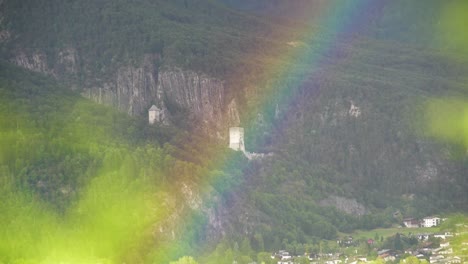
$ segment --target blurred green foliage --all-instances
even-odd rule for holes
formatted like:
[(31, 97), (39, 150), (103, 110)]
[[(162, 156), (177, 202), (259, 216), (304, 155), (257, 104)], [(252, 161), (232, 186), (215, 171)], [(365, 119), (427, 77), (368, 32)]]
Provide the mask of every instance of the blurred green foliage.
[(27, 72), (1, 62), (0, 67), (0, 180), (1, 184), (0, 207), (2, 214), (0, 218), (0, 261), (8, 263), (21, 260), (37, 263), (112, 263), (123, 261), (134, 263), (168, 261), (196, 247), (196, 243), (205, 239), (203, 229), (206, 224), (205, 216), (186, 210), (181, 212), (180, 221), (188, 221), (178, 246), (162, 251), (171, 240), (165, 240), (164, 234), (158, 235), (158, 244), (154, 242), (154, 231), (167, 222), (168, 217), (183, 200), (179, 184), (193, 185), (207, 196), (202, 199), (209, 204), (213, 189), (210, 184), (216, 180), (224, 183), (215, 188), (226, 188), (238, 181), (230, 176), (239, 175), (236, 168), (210, 173), (216, 165), (213, 160), (193, 159), (199, 155), (211, 156), (216, 153), (227, 158), (224, 148), (196, 139), (201, 145), (187, 145), (182, 139), (183, 132), (174, 127), (148, 126), (143, 119), (133, 118), (85, 99), (39, 74)]

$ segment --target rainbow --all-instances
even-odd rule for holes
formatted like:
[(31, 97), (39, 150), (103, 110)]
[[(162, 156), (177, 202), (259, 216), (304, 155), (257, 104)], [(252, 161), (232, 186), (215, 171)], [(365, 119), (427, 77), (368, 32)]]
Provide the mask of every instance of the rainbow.
[[(285, 36), (276, 40), (277, 45), (266, 51), (268, 55), (250, 54), (245, 58), (247, 71), (254, 71), (259, 76), (245, 76), (239, 83), (235, 75), (236, 82), (245, 92), (254, 95), (248, 100), (255, 103), (248, 104), (240, 119), (248, 134), (255, 125), (258, 114), (269, 115), (278, 104), (286, 108), (294, 104), (300, 97), (300, 93), (309, 78), (323, 74), (330, 74), (326, 68), (330, 58), (342, 53), (347, 46), (341, 43), (353, 41), (353, 34), (361, 29), (365, 22), (361, 15), (373, 10), (379, 10), (383, 2), (370, 0), (342, 1), (334, 0), (315, 3), (304, 11), (302, 23), (293, 22), (279, 29), (278, 36)], [(176, 217), (168, 217), (162, 205), (161, 212), (151, 226), (152, 232), (159, 232), (153, 227), (164, 226), (170, 220), (170, 225), (185, 231), (177, 239), (171, 240), (155, 236), (156, 241), (151, 237), (136, 238), (145, 241), (138, 241), (138, 248), (127, 249), (132, 252), (136, 250), (139, 257), (151, 263), (157, 260), (175, 260), (185, 255), (198, 254), (192, 250), (201, 246), (196, 244), (201, 238), (209, 235), (204, 228), (208, 219), (200, 210), (186, 210)], [(214, 187), (219, 196), (225, 197), (234, 192), (242, 194), (245, 181), (244, 176), (227, 173), (235, 166), (242, 166), (247, 169), (247, 163), (239, 162), (240, 156), (227, 151), (221, 153), (208, 142), (185, 139), (191, 147), (200, 151), (205, 160), (211, 160), (210, 164), (205, 171), (209, 171), (211, 175), (204, 175), (193, 182), (194, 193), (200, 193), (201, 203), (215, 210), (218, 205), (212, 195)], [(139, 186), (124, 199), (117, 200), (120, 204), (130, 199), (134, 208), (123, 208), (130, 211), (129, 219), (121, 222), (134, 221), (135, 231), (146, 227), (147, 222), (132, 218), (145, 212), (144, 206), (136, 206), (146, 199), (144, 194), (138, 196), (140, 189), (145, 190), (144, 186)], [(288, 111), (283, 111), (275, 120), (275, 126), (281, 128), (281, 124), (287, 119)], [(163, 191), (167, 193), (181, 192), (177, 182)], [(103, 177), (100, 187), (105, 186), (115, 179)], [(94, 202), (94, 195), (92, 187), (85, 202)], [(121, 217), (127, 213), (119, 214), (112, 212), (106, 219), (115, 216)], [(251, 133), (253, 138), (262, 138), (262, 134)], [(153, 199), (152, 203), (160, 204), (161, 200)], [(60, 251), (67, 252), (67, 243)], [(121, 241), (112, 241), (111, 245), (117, 244)], [(112, 252), (119, 256), (126, 253)], [(87, 255), (86, 250), (78, 255)], [(232, 72), (243, 72), (239, 68)], [(254, 64), (254, 70), (248, 68)], [(183, 172), (189, 176), (191, 172)], [(114, 240), (114, 235), (108, 238)], [(311, 13), (316, 15), (307, 17)], [(90, 248), (97, 245), (91, 244)], [(71, 259), (73, 254), (68, 254)], [(124, 176), (123, 182), (127, 181)], [(92, 225), (90, 230), (94, 230)]]
[[(314, 13), (319, 15), (304, 19), (308, 22), (294, 25), (299, 28), (294, 28), (300, 37), (296, 39), (283, 40), (283, 46), (273, 63), (266, 63), (261, 66), (262, 77), (255, 79), (253, 86), (262, 88), (256, 91), (251, 99), (255, 104), (249, 105), (242, 117), (241, 121), (246, 128), (246, 133), (249, 133), (249, 129), (255, 126), (257, 115), (274, 112), (276, 105), (286, 106), (293, 105), (298, 98), (298, 93), (307, 78), (316, 74), (328, 74), (322, 70), (328, 62), (328, 58), (334, 56), (335, 53), (343, 52), (342, 47), (336, 43), (353, 41), (353, 34), (365, 26), (362, 14), (366, 14), (370, 10), (381, 10), (382, 1), (359, 0), (357, 1), (324, 1), (319, 5), (313, 5)], [(210, 179), (209, 185), (219, 186), (222, 191), (221, 195), (235, 191), (241, 191), (243, 179), (239, 179), (233, 182), (228, 181), (223, 173)], [(165, 255), (175, 260), (179, 257), (187, 254), (177, 246), (181, 244), (189, 244), (196, 238), (191, 235), (183, 237), (179, 240), (164, 246)], [(213, 156), (212, 159), (216, 165), (216, 170), (223, 171), (234, 163), (233, 157), (221, 156)], [(199, 230), (198, 222), (191, 221), (194, 215), (186, 215), (181, 219), (194, 230)], [(287, 116), (287, 112), (283, 110), (275, 122), (281, 123)], [(251, 79), (239, 85), (245, 87), (252, 87)], [(246, 60), (263, 61), (265, 60), (253, 55)], [(252, 136), (256, 138), (262, 138), (261, 134)], [(309, 14), (306, 10), (304, 15)]]
[[(7, 233), (10, 237), (0, 244), (0, 251), (33, 258), (47, 257), (47, 263), (93, 263), (93, 255), (118, 259), (127, 256), (151, 263), (175, 260), (184, 255), (195, 255), (194, 248), (200, 248), (196, 243), (209, 235), (204, 228), (208, 219), (200, 210), (185, 210), (176, 217), (168, 217), (167, 207), (160, 205), (170, 194), (179, 193), (181, 182), (152, 184), (151, 180), (134, 179), (130, 175), (137, 174), (135, 167), (131, 155), (125, 156), (126, 148), (121, 147), (106, 151), (102, 169), (101, 167), (81, 198), (65, 217), (57, 215), (53, 210), (46, 209), (27, 192), (13, 193), (9, 196), (17, 205), (11, 213), (16, 219)], [(298, 21), (282, 21), (274, 31), (275, 37), (271, 47), (265, 47), (263, 54), (246, 53), (244, 69), (232, 69), (232, 82), (227, 78), (228, 83), (234, 83), (249, 96), (249, 102), (243, 109), (241, 120), (247, 134), (261, 143), (264, 134), (254, 132), (258, 114), (271, 117), (274, 112), (276, 117), (270, 119), (276, 129), (283, 129), (303, 91), (316, 89), (309, 82), (335, 73), (330, 65), (349, 61), (352, 50), (348, 48), (359, 44), (359, 33), (367, 29), (368, 17), (380, 17), (387, 0), (310, 0), (308, 5), (297, 11)], [(239, 162), (242, 155), (228, 151), (221, 151), (204, 140), (198, 141), (184, 138), (187, 145), (198, 151), (204, 161), (209, 160), (209, 165), (194, 174), (203, 176), (193, 179), (193, 193), (199, 193), (200, 203), (217, 211), (218, 202), (212, 197), (214, 187), (218, 196), (225, 197), (232, 193), (243, 193), (247, 179), (241, 174), (228, 174), (237, 166), (248, 168), (246, 163)], [(458, 35), (451, 44), (467, 48), (468, 38), (464, 29), (468, 5), (464, 0), (463, 5), (451, 4), (441, 13), (442, 19), (441, 27), (448, 37)], [(108, 136), (98, 131), (88, 131), (86, 126), (70, 124), (63, 131), (76, 131), (68, 138), (79, 140), (71, 145), (70, 149), (89, 147), (91, 153), (101, 151), (95, 146)], [(448, 107), (436, 102), (429, 110), (434, 110), (433, 131), (439, 137), (457, 140), (460, 133), (468, 134), (461, 126), (456, 127), (457, 131), (448, 125), (459, 124), (461, 119), (448, 119), (438, 118), (439, 106)], [(150, 233), (159, 231), (154, 227), (162, 226), (169, 221), (171, 225), (187, 231), (176, 239), (168, 241)], [(149, 146), (150, 151), (159, 152), (152, 157), (172, 159), (166, 151)], [(183, 176), (192, 175), (191, 169), (201, 169), (192, 163), (183, 165)], [(23, 131), (6, 134), (7, 138), (24, 138)], [(74, 104), (77, 111), (89, 107), (85, 101)], [(96, 141), (87, 146), (91, 134), (97, 134)], [(465, 103), (457, 101), (457, 111), (447, 112), (454, 115)], [(134, 157), (142, 157), (149, 153), (142, 150)], [(174, 165), (174, 172), (167, 173), (177, 179), (178, 174)], [(256, 145), (247, 145), (247, 150), (256, 149)], [(282, 110), (275, 114), (276, 105), (281, 106)], [(4, 189), (15, 190), (13, 185)], [(457, 19), (451, 19), (454, 12)], [(121, 164), (129, 161), (127, 166)]]
[[(243, 121), (248, 133), (249, 129), (253, 127), (259, 113), (264, 115), (274, 112), (276, 105), (285, 108), (292, 105), (299, 96), (299, 89), (304, 86), (304, 82), (312, 76), (319, 76), (323, 74), (328, 74), (326, 67), (332, 57), (346, 56), (346, 49), (353, 44), (354, 34), (365, 29), (366, 20), (364, 18), (368, 12), (378, 12), (382, 9), (383, 1), (359, 0), (357, 1), (325, 1), (318, 5), (311, 5), (314, 10), (310, 10), (317, 15), (310, 18), (304, 18), (305, 24), (296, 24), (294, 29), (299, 37), (295, 39), (283, 40), (285, 45), (277, 54), (274, 63), (269, 63), (262, 67), (262, 78), (255, 80), (255, 86), (262, 88), (251, 101), (258, 102), (246, 111)], [(277, 118), (278, 122), (287, 115), (288, 111), (281, 111), (281, 117)], [(253, 137), (261, 137), (261, 135), (254, 135)], [(249, 83), (243, 86), (250, 87)], [(304, 15), (308, 14), (307, 10)]]

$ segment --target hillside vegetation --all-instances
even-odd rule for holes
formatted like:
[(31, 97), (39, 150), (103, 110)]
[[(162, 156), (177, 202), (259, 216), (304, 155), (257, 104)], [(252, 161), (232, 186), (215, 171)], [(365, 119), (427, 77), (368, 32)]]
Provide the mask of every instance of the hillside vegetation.
[(91, 78), (102, 78), (111, 70), (121, 64), (138, 62), (145, 53), (155, 53), (162, 56), (162, 64), (169, 66), (176, 66), (210, 74), (216, 76), (224, 76), (234, 69), (240, 68), (247, 54), (262, 54), (270, 49), (264, 49), (266, 42), (274, 43), (272, 38), (266, 39), (274, 33), (272, 26), (258, 18), (233, 11), (214, 1), (173, 1), (161, 0), (155, 1), (139, 0), (130, 4), (126, 1), (4, 1), (1, 6), (2, 13), (4, 17), (2, 28), (11, 32), (11, 38), (3, 49), (8, 54), (13, 49), (41, 50), (47, 52), (50, 61), (53, 62), (58, 50), (74, 46), (83, 57), (81, 67), (89, 67)]
[[(13, 263), (18, 260), (80, 263), (103, 260), (118, 263), (167, 263), (185, 255), (198, 257), (208, 263), (248, 263), (257, 257), (255, 253), (309, 245), (319, 249), (322, 240), (333, 240), (343, 233), (399, 225), (403, 217), (420, 217), (468, 210), (468, 165), (465, 145), (458, 143), (459, 132), (447, 135), (448, 141), (434, 141), (428, 123), (438, 109), (428, 113), (425, 103), (434, 99), (449, 103), (445, 98), (457, 98), (456, 110), (440, 112), (454, 114), (461, 111), (468, 95), (468, 58), (460, 49), (463, 37), (451, 43), (442, 41), (443, 37), (432, 33), (434, 21), (428, 14), (439, 6), (432, 1), (410, 18), (419, 6), (400, 1), (375, 7), (368, 17), (359, 22), (355, 32), (329, 32), (326, 26), (293, 16), (306, 0), (290, 6), (281, 1), (211, 1), (207, 0), (67, 1), (5, 1), (0, 2), (1, 25), (0, 104), (0, 216), (0, 262)], [(66, 80), (62, 82), (10, 65), (8, 61), (19, 51), (45, 52), (50, 65), (54, 65), (57, 53), (72, 46), (80, 54), (78, 75), (68, 76), (78, 83), (101, 83), (122, 65), (138, 64), (145, 54), (155, 54), (157, 70), (174, 67), (214, 76), (226, 82), (226, 93), (238, 100), (241, 122), (246, 132), (245, 142), (248, 151), (272, 154), (262, 159), (249, 161), (240, 153), (228, 150), (225, 141), (190, 129), (188, 117), (181, 114), (169, 125), (148, 125), (146, 116), (132, 117), (81, 97)], [(402, 24), (413, 24), (411, 30), (398, 30)], [(452, 124), (464, 119), (448, 119)]]
[[(226, 150), (208, 142), (203, 147), (187, 144), (188, 140), (201, 141), (197, 135), (188, 136), (185, 132), (173, 127), (149, 127), (145, 120), (130, 118), (107, 107), (96, 104), (70, 91), (48, 78), (2, 63), (0, 67), (0, 136), (0, 160), (1, 176), (0, 208), (2, 212), (0, 235), (0, 261), (8, 263), (21, 259), (41, 263), (46, 260), (79, 263), (101, 259), (113, 261), (146, 262), (170, 260), (183, 253), (192, 252), (200, 241), (210, 241), (202, 230), (207, 226), (205, 217), (198, 211), (194, 211), (184, 206), (184, 195), (181, 190), (182, 183), (200, 193), (206, 203), (226, 186), (234, 185), (235, 178), (241, 168)], [(159, 227), (169, 225), (168, 217), (177, 211), (181, 216), (176, 228), (181, 240), (169, 247), (169, 234), (152, 235)], [(219, 156), (231, 160), (232, 167), (221, 168), (212, 163), (211, 156)], [(214, 185), (211, 177), (215, 177), (222, 185)]]

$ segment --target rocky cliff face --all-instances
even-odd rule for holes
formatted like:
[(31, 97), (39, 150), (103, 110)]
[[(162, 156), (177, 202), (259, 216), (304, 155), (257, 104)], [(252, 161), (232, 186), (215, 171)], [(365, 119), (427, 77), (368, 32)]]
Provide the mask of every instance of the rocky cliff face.
[(184, 71), (180, 69), (173, 69), (160, 72), (158, 76), (158, 90), (166, 99), (170, 103), (187, 110), (188, 112), (197, 117), (203, 126), (212, 124), (218, 128), (224, 123), (225, 101), (225, 86), (223, 81), (190, 71)]
[(368, 213), (368, 211), (363, 204), (358, 203), (355, 199), (352, 199), (333, 195), (329, 197), (320, 201), (319, 204), (321, 206), (330, 206), (334, 207), (340, 211), (350, 214), (359, 216), (364, 215)]
[(35, 52), (31, 54), (27, 54), (27, 53), (23, 51), (19, 51), (21, 52), (17, 53), (14, 59), (12, 59), (12, 62), (19, 66), (32, 71), (46, 73), (46, 74), (50, 74), (52, 73), (50, 68), (49, 67), (48, 68), (46, 55), (42, 52)]
[[(57, 52), (54, 60), (50, 60), (44, 52), (35, 52), (19, 51), (11, 58), (11, 62), (29, 70), (46, 74), (63, 81), (72, 88), (80, 91), (84, 96), (102, 104), (110, 105), (130, 115), (146, 115), (150, 105), (155, 104), (164, 110), (168, 110), (166, 104), (169, 103), (176, 108), (186, 110), (199, 125), (212, 131), (222, 132), (227, 125), (237, 125), (240, 121), (236, 102), (232, 100), (227, 104), (224, 81), (206, 75), (184, 70), (177, 68), (170, 68), (160, 69), (157, 65), (160, 58), (158, 54), (146, 54), (139, 65), (123, 65), (103, 80), (90, 72), (89, 68), (74, 48), (67, 48)], [(78, 80), (84, 76), (84, 80)]]
[(131, 115), (136, 115), (145, 114), (151, 105), (151, 103), (156, 103), (158, 95), (157, 86), (158, 74), (158, 70), (154, 63), (158, 59), (158, 55), (146, 55), (140, 65), (136, 66), (121, 66), (114, 75), (105, 82), (103, 84), (89, 87), (82, 87), (83, 95), (99, 103), (111, 105), (122, 111), (126, 112)]

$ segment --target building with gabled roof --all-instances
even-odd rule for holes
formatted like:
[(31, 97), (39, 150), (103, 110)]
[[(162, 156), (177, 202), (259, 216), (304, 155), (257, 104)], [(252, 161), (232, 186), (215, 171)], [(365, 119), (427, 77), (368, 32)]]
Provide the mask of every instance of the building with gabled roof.
[(156, 106), (157, 105), (152, 105), (150, 109), (148, 110), (148, 114), (149, 124), (153, 124), (161, 122), (164, 120), (164, 111)]
[(414, 218), (406, 218), (404, 219), (403, 220), (403, 225), (404, 223), (405, 227), (410, 228), (418, 228), (420, 225), (420, 221), (418, 219)]

